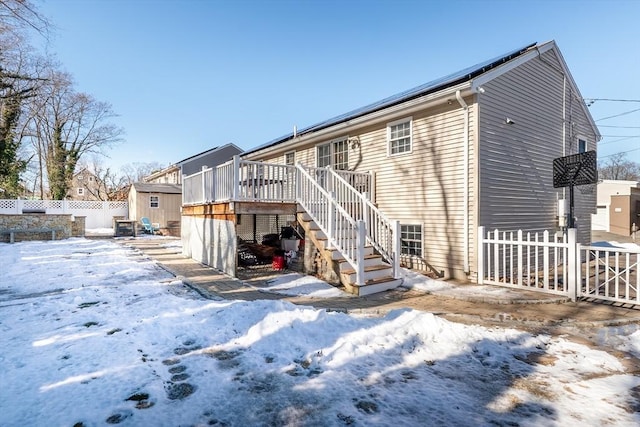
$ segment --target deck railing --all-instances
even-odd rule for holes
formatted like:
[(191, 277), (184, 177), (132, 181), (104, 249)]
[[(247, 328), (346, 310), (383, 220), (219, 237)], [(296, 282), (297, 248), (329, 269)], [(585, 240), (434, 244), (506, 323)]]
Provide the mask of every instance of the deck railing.
[(383, 212), (372, 203), (368, 192), (362, 192), (351, 183), (361, 183), (360, 189), (370, 189), (374, 187), (367, 180), (371, 175), (346, 171), (334, 170), (330, 168), (306, 168), (311, 176), (315, 176), (317, 182), (331, 194), (333, 194), (337, 204), (356, 220), (362, 220), (365, 224), (367, 243), (371, 244), (392, 267), (394, 278), (399, 278), (400, 260), (399, 254), (400, 242), (400, 229), (399, 222), (390, 220)]
[[(201, 171), (183, 178), (183, 205), (204, 203), (234, 201), (295, 202), (296, 190), (296, 170), (295, 166), (243, 160), (236, 156), (234, 159), (212, 168), (205, 168)], [(374, 176), (370, 173), (347, 171), (330, 171), (326, 168), (312, 168), (316, 181), (325, 188), (333, 183), (339, 177), (359, 193), (366, 193), (373, 201), (375, 196)]]
[(237, 157), (230, 161), (213, 168), (206, 168), (183, 179), (183, 205), (215, 202), (236, 201), (295, 202), (295, 166), (241, 160)]
[(236, 156), (233, 160), (213, 168), (207, 168), (183, 179), (183, 205), (204, 203), (234, 201), (277, 202), (299, 202), (327, 236), (330, 245), (339, 251), (356, 272), (358, 285), (362, 285), (364, 274), (364, 248), (367, 243), (371, 244), (393, 268), (394, 278), (399, 277), (399, 223), (386, 218), (370, 200), (375, 193), (374, 178), (373, 174), (324, 168), (307, 168), (301, 165), (295, 166), (243, 160)]
[(336, 249), (352, 267), (356, 272), (356, 284), (360, 286), (364, 285), (364, 251), (366, 239), (364, 221), (353, 218), (349, 212), (342, 207), (335, 194), (324, 189), (318, 180), (316, 174), (302, 166), (297, 165), (297, 177), (296, 196), (298, 202), (326, 236), (328, 248)]

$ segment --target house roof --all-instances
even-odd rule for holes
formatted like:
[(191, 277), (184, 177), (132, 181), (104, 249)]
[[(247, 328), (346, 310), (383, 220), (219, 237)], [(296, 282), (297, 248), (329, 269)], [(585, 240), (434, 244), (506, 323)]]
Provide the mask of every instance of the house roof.
[(143, 178), (145, 180), (150, 180), (163, 175), (173, 170), (179, 170), (179, 166), (177, 164), (173, 164), (169, 166), (158, 171), (152, 173), (148, 175)]
[(147, 183), (138, 182), (131, 184), (137, 192), (148, 193), (176, 194), (182, 194), (182, 186), (178, 184), (158, 183)]
[(538, 43), (533, 43), (464, 69), (413, 88), (365, 106), (315, 124), (297, 131), (295, 135), (290, 133), (244, 152), (245, 155), (280, 144), (303, 134), (315, 132), (334, 125), (352, 120), (358, 117), (386, 108), (466, 82), (503, 64), (527, 52)]
[(235, 147), (238, 151), (238, 153), (242, 153), (243, 150), (236, 146), (235, 144), (231, 143), (227, 143), (227, 144), (220, 146), (214, 147), (197, 154), (191, 156), (177, 162), (176, 165), (181, 165), (186, 162), (210, 153), (217, 151), (219, 151), (227, 147)]

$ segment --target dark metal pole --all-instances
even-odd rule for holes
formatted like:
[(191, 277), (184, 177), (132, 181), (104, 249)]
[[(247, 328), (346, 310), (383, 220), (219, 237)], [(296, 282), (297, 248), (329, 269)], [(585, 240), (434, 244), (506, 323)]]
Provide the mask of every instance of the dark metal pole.
[(574, 219), (574, 185), (572, 184), (569, 186), (570, 190), (570, 212), (568, 224), (568, 228), (575, 228)]

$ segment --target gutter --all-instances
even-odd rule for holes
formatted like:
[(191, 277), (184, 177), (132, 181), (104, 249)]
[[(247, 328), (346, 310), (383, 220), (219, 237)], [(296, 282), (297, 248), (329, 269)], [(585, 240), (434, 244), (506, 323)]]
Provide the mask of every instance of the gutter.
[(468, 106), (461, 95), (460, 90), (457, 90), (455, 94), (457, 100), (464, 111), (464, 155), (464, 170), (463, 191), (464, 217), (463, 224), (464, 222), (463, 243), (464, 247), (463, 256), (463, 267), (466, 274), (470, 273), (469, 250), (469, 111)]
[(470, 90), (471, 86), (471, 82), (466, 82), (459, 85), (449, 88), (445, 91), (430, 94), (373, 112), (348, 120), (330, 126), (316, 131), (311, 131), (308, 133), (296, 132), (296, 136), (291, 135), (288, 140), (279, 142), (274, 145), (253, 151), (242, 153), (239, 155), (244, 159), (249, 160), (260, 159), (269, 154), (293, 150), (301, 147), (309, 143), (315, 139), (329, 139), (334, 136), (342, 136), (350, 128), (373, 121), (384, 120), (392, 120), (425, 108), (425, 104), (429, 103), (446, 102), (448, 97), (450, 97), (457, 92)]

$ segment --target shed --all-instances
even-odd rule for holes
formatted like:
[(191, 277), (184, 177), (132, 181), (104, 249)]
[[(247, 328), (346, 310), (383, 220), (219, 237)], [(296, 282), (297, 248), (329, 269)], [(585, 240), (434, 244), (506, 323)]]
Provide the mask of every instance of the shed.
[(129, 207), (129, 219), (138, 221), (143, 217), (149, 218), (152, 223), (159, 223), (161, 234), (176, 236), (180, 235), (181, 208), (182, 200), (182, 187), (178, 184), (152, 183), (142, 183), (138, 182), (131, 185), (128, 197)]

